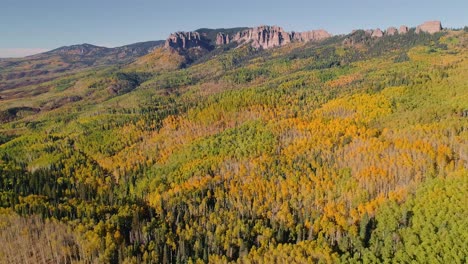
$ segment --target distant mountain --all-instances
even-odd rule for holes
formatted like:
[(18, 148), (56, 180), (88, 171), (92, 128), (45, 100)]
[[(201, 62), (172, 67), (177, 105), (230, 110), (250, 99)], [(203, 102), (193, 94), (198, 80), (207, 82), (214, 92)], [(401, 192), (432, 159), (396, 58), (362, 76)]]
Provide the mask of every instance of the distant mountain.
[(83, 43), (85, 44), (80, 44), (60, 47), (56, 49), (43, 53), (36, 55), (37, 56), (41, 57), (53, 55), (86, 55), (95, 54), (99, 52), (110, 50), (110, 48), (103, 47), (97, 46), (91, 44)]
[[(269, 49), (295, 43), (318, 42), (333, 37), (326, 31), (321, 29), (303, 32), (288, 32), (277, 26), (260, 26), (249, 28), (244, 27), (211, 29), (203, 28), (188, 32), (174, 32), (165, 40), (143, 42), (112, 48), (103, 47), (85, 43), (81, 44), (61, 47), (47, 52), (19, 59), (0, 59), (0, 91), (13, 88), (46, 82), (76, 71), (96, 67), (130, 64), (134, 62), (138, 65), (145, 65), (153, 69), (171, 69), (188, 65), (205, 60), (231, 49), (244, 45), (249, 45), (255, 49)], [(397, 34), (402, 35), (408, 32), (407, 26), (401, 26), (399, 31), (392, 26), (385, 31), (378, 29), (352, 32), (347, 38), (343, 39), (343, 44), (353, 45), (359, 43), (372, 41), (378, 38)], [(440, 21), (429, 21), (418, 26), (414, 32), (418, 34), (423, 32), (432, 34), (443, 30)], [(179, 54), (165, 54), (161, 51), (152, 52), (159, 47), (163, 47)]]
[(159, 41), (152, 41), (136, 43), (119, 47), (113, 48), (101, 47), (86, 43), (82, 44), (61, 47), (38, 55), (40, 56), (59, 55), (65, 55), (72, 56), (76, 55), (83, 56), (91, 56), (99, 58), (117, 56), (121, 59), (131, 59), (148, 54), (150, 52), (155, 48), (162, 45), (165, 42), (161, 40)]
[(17, 87), (45, 82), (75, 71), (100, 66), (125, 64), (134, 61), (138, 58), (147, 54), (164, 44), (164, 40), (156, 41), (141, 42), (114, 48), (109, 48), (97, 46), (90, 44), (81, 44), (61, 47), (50, 51), (23, 58), (7, 59), (0, 60), (0, 91)]

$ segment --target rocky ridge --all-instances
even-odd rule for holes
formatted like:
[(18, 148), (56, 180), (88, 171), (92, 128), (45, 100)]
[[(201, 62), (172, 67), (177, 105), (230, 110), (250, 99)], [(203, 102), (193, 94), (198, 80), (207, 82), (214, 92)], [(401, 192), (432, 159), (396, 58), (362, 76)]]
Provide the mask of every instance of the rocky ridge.
[(196, 47), (205, 47), (205, 48), (210, 45), (209, 44), (206, 40), (204, 40), (201, 34), (197, 32), (175, 32), (177, 33), (172, 33), (167, 39), (164, 46), (165, 48), (169, 48), (170, 47), (176, 49), (188, 49)]
[[(229, 34), (225, 32), (218, 32), (216, 36), (209, 37), (205, 34), (201, 34), (198, 32), (177, 32), (170, 35), (165, 43), (165, 48), (172, 48), (178, 50), (186, 50), (194, 48), (209, 50), (213, 49), (217, 46), (221, 46), (235, 43), (239, 45), (244, 44), (249, 44), (253, 47), (267, 49), (283, 46), (293, 42), (300, 42), (319, 41), (333, 36), (325, 30), (316, 30), (301, 32), (287, 32), (282, 27), (276, 26), (269, 26), (263, 25), (256, 27), (250, 28)], [(384, 36), (392, 36), (398, 34), (405, 34), (409, 32), (409, 28), (403, 24), (398, 30), (396, 27), (389, 27), (384, 31), (378, 28), (365, 30), (365, 35), (374, 38), (380, 38)], [(419, 33), (424, 32), (432, 34), (442, 30), (441, 21), (429, 21), (417, 26), (415, 33)], [(358, 31), (354, 30), (351, 35)], [(344, 43), (350, 42), (345, 39)]]
[(399, 34), (404, 34), (408, 33), (408, 27), (404, 25), (400, 26), (400, 27), (398, 31)]
[(317, 41), (322, 40), (328, 38), (332, 36), (331, 34), (324, 30), (320, 29), (321, 30), (316, 30), (301, 32), (296, 32), (298, 33), (293, 32), (292, 34), (292, 38), (295, 40), (304, 42), (313, 41)]
[(261, 48), (266, 49), (284, 45), (290, 43), (291, 41), (290, 35), (286, 32), (280, 27), (276, 26), (261, 26), (253, 28), (237, 33), (231, 40), (238, 43), (247, 42), (251, 42), (251, 45), (255, 48)]
[[(401, 25), (399, 29), (392, 27), (387, 28), (387, 30), (383, 32), (380, 28), (374, 29), (370, 29), (364, 30), (364, 35), (371, 38), (380, 38), (384, 36), (392, 36), (398, 34), (406, 34), (409, 32), (409, 28), (405, 25)], [(419, 34), (423, 32), (427, 33), (432, 34), (439, 32), (443, 29), (440, 21), (428, 21), (418, 26), (414, 32), (417, 34)], [(350, 45), (354, 44), (355, 40), (353, 37), (360, 30), (353, 30), (349, 37), (345, 38), (342, 44), (346, 44)]]
[[(248, 43), (255, 48), (259, 48), (268, 49), (285, 45), (294, 42), (302, 42), (317, 41), (333, 36), (324, 30), (315, 30), (303, 32), (287, 32), (282, 27), (276, 26), (267, 26), (263, 25), (260, 26), (240, 31), (234, 34), (229, 34), (222, 32), (217, 33), (215, 44), (217, 46), (223, 46), (234, 42), (238, 44)], [(197, 32), (177, 32), (170, 35), (166, 41), (165, 48), (184, 49), (188, 49), (196, 47), (206, 47), (209, 41)]]
[(428, 21), (416, 27), (416, 33), (424, 32), (432, 34), (438, 32), (442, 30), (442, 26), (440, 21)]
[(388, 36), (392, 36), (397, 34), (399, 33), (398, 29), (397, 29), (394, 27), (389, 27), (388, 29), (387, 27), (386, 33)]
[(324, 30), (315, 30), (303, 32), (287, 32), (282, 27), (276, 26), (266, 26), (255, 27), (244, 31), (239, 32), (235, 35), (231, 37), (218, 32), (218, 39), (224, 41), (217, 41), (217, 45), (224, 45), (231, 42), (244, 43), (251, 43), (252, 47), (267, 49), (282, 46), (294, 42), (302, 42), (317, 41), (333, 36)]
[(226, 45), (230, 43), (230, 38), (228, 34), (222, 33), (218, 33), (217, 36), (216, 41), (216, 45), (218, 46), (222, 45)]

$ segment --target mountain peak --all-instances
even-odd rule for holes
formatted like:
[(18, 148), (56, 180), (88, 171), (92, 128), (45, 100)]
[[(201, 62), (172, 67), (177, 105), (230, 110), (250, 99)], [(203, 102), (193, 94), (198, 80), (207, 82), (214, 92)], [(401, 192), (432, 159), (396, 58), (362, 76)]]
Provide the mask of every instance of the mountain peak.
[(108, 48), (85, 43), (82, 44), (77, 44), (69, 46), (63, 46), (45, 53), (50, 54), (58, 54), (77, 55), (87, 55), (96, 51), (100, 51), (108, 49)]

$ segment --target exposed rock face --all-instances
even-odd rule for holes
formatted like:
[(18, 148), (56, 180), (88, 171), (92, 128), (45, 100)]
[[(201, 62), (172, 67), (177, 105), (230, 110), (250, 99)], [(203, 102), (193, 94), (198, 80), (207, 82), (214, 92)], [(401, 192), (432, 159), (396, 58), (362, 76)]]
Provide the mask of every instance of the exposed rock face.
[(400, 26), (398, 33), (400, 34), (404, 34), (408, 33), (408, 27), (404, 25)]
[[(216, 39), (211, 40), (218, 46), (226, 45), (232, 42), (240, 43), (250, 43), (253, 47), (267, 49), (285, 45), (294, 42), (305, 42), (322, 40), (332, 36), (331, 34), (324, 30), (315, 30), (303, 32), (286, 32), (283, 28), (276, 26), (260, 26), (238, 32), (234, 35), (230, 35), (222, 32), (217, 33)], [(169, 36), (165, 43), (166, 48), (170, 47), (175, 49), (184, 50), (196, 47), (204, 47), (209, 46), (210, 40), (208, 39), (204, 39), (204, 36), (197, 32), (176, 32)]]
[(420, 25), (416, 28), (416, 33), (424, 32), (432, 34), (438, 32), (442, 30), (441, 22), (439, 21), (427, 21)]
[(378, 38), (383, 37), (384, 34), (383, 33), (381, 30), (381, 29), (378, 28), (372, 32), (371, 37), (373, 37)]
[(169, 48), (170, 47), (176, 49), (187, 49), (197, 47), (202, 47), (208, 45), (202, 39), (199, 33), (197, 32), (177, 32), (172, 34), (168, 37), (168, 38), (165, 43), (165, 48)]
[(222, 45), (226, 45), (230, 43), (230, 39), (228, 34), (220, 33), (217, 34), (216, 45), (218, 46)]
[[(401, 25), (398, 31), (395, 27), (390, 27), (384, 32), (378, 28), (374, 30), (375, 29), (359, 30), (353, 30), (350, 34), (346, 36), (342, 43), (344, 45), (354, 45), (360, 43), (364, 43), (368, 42), (370, 38), (380, 38), (384, 36), (393, 36), (397, 34), (407, 34), (409, 31), (408, 27), (404, 25)], [(442, 30), (441, 21), (428, 21), (418, 26), (415, 32), (417, 34), (422, 32), (426, 32), (432, 34), (438, 32)]]
[(293, 32), (290, 34), (292, 39), (296, 40), (297, 41), (307, 42), (310, 41), (315, 41), (322, 40), (328, 38), (332, 36), (331, 34), (324, 30), (311, 30), (313, 31), (299, 32), (297, 33)]
[(284, 31), (283, 28), (276, 26), (261, 26), (253, 28), (237, 33), (234, 37), (232, 41), (241, 42), (252, 42), (251, 45), (256, 48), (262, 48), (266, 49), (275, 47), (290, 43), (291, 39), (289, 33)]
[(245, 42), (251, 42), (252, 47), (267, 49), (285, 45), (294, 42), (305, 42), (322, 40), (332, 36), (324, 30), (315, 30), (303, 32), (286, 32), (283, 28), (276, 26), (260, 26), (239, 32), (231, 38), (222, 34), (218, 34), (217, 41), (217, 45), (226, 44), (232, 42), (236, 42), (240, 43)]
[[(204, 33), (202, 36), (199, 32), (178, 32), (171, 34), (165, 43), (165, 47), (179, 50), (203, 51), (207, 52), (213, 49), (214, 45), (221, 46), (234, 42), (238, 44), (248, 44), (256, 48), (260, 48), (267, 49), (282, 46), (294, 42), (305, 42), (322, 40), (333, 36), (324, 30), (315, 30), (303, 32), (286, 32), (282, 27), (276, 26), (260, 26), (239, 31), (230, 31), (230, 34), (218, 31), (217, 36)], [(392, 36), (398, 34), (404, 34), (408, 33), (408, 27), (403, 25), (398, 30), (394, 27), (390, 27), (384, 32), (378, 28), (365, 30), (361, 38), (380, 38), (384, 36)], [(429, 21), (417, 26), (416, 33), (424, 32), (431, 33), (435, 33), (441, 31), (442, 27), (440, 21)], [(346, 38), (343, 43), (353, 43), (359, 40), (354, 40), (350, 38)], [(350, 35), (354, 35), (357, 31), (353, 31)]]
[(226, 45), (235, 42), (239, 44), (247, 43), (256, 48), (260, 48), (267, 49), (282, 46), (294, 42), (300, 42), (319, 41), (333, 36), (324, 30), (315, 30), (303, 32), (287, 32), (282, 28), (278, 26), (260, 26), (258, 27), (250, 28), (236, 33), (233, 35), (221, 32), (217, 33), (216, 38), (211, 40), (197, 32), (177, 32), (170, 35), (165, 43), (165, 48), (172, 48), (178, 50), (186, 50), (199, 47), (206, 50), (210, 50), (214, 47), (209, 44), (212, 42), (219, 46)]
[(346, 37), (342, 42), (343, 45), (351, 46), (362, 43), (368, 43), (373, 39), (379, 38), (383, 36), (384, 34), (380, 29), (372, 30), (374, 29), (369, 29), (367, 30), (353, 30), (351, 34), (347, 35)]
[(387, 29), (385, 34), (389, 36), (392, 36), (398, 33), (398, 30), (394, 27), (391, 27), (387, 28)]
[[(383, 37), (384, 34), (381, 29), (377, 28), (378, 29), (370, 29), (364, 30), (364, 34), (367, 36), (373, 37), (374, 38), (378, 38)], [(361, 31), (359, 30), (353, 30), (351, 34), (352, 35), (356, 34), (354, 33)]]

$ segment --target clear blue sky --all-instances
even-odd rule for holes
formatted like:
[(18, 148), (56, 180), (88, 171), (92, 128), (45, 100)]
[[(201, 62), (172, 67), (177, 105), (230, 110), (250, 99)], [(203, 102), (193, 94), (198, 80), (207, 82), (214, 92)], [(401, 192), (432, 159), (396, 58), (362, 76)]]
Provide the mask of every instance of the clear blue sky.
[(468, 24), (468, 0), (427, 0), (423, 1), (399, 0), (392, 1), (372, 0), (341, 1), (333, 0), (286, 0), (278, 1), (232, 0), (228, 1), (216, 0), (78, 0), (0, 0), (0, 57), (11, 56), (19, 56), (28, 51), (32, 53), (45, 49), (52, 49), (60, 46), (83, 43), (88, 43), (112, 47), (143, 41), (165, 39), (172, 31), (188, 31), (203, 27), (215, 28), (245, 26), (254, 26), (262, 24), (283, 26), (287, 30), (299, 31), (323, 28), (334, 34), (346, 33), (356, 28), (370, 28), (406, 25), (415, 26), (427, 20), (440, 20), (445, 27), (462, 27)]

